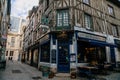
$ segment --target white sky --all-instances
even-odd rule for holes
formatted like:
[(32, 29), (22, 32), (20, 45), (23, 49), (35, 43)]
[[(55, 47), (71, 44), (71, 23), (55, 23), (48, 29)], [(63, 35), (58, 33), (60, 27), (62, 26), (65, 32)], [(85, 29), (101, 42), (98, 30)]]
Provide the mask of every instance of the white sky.
[(18, 16), (24, 18), (26, 18), (28, 14), (28, 11), (32, 9), (32, 7), (38, 5), (39, 0), (11, 0), (11, 15), (14, 16)]

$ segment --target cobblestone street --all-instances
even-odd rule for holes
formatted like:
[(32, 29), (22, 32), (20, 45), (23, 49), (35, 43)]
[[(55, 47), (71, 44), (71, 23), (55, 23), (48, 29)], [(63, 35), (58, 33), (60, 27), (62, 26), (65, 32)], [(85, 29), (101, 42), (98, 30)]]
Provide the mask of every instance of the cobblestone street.
[[(19, 62), (9, 61), (8, 60), (7, 65), (5, 70), (1, 70), (0, 73), (0, 80), (88, 80), (90, 79), (82, 78), (78, 78), (77, 76), (77, 79), (70, 79), (70, 77), (57, 77), (59, 76), (52, 78), (54, 79), (49, 79), (45, 77), (42, 77), (42, 72), (38, 71), (39, 70), (26, 64)], [(106, 76), (100, 75), (96, 77), (98, 77), (97, 80), (120, 80), (120, 73), (112, 72), (109, 73), (111, 74)], [(96, 79), (92, 79), (90, 80), (94, 80)]]

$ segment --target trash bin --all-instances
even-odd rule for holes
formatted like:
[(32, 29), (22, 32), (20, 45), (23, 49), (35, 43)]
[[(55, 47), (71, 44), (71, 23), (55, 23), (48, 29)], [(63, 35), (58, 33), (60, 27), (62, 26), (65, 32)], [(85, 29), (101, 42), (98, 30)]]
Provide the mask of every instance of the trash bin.
[(50, 73), (49, 69), (50, 68), (45, 66), (43, 67), (42, 68), (42, 76), (44, 77), (48, 77), (49, 75), (49, 71)]

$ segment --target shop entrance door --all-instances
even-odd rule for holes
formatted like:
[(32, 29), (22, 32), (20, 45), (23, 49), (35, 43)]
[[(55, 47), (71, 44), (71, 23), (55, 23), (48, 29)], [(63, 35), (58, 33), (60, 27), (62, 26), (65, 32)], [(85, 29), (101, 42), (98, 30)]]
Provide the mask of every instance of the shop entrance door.
[(69, 57), (69, 45), (67, 41), (59, 41), (58, 44), (58, 66), (57, 64), (58, 68), (57, 67), (58, 72), (69, 72), (70, 70), (70, 64), (69, 60), (70, 62)]

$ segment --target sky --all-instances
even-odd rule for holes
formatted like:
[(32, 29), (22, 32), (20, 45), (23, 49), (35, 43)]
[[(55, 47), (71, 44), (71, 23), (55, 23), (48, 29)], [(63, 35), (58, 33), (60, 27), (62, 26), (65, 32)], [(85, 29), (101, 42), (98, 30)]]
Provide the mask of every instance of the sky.
[(39, 0), (11, 0), (11, 14), (12, 16), (21, 17), (25, 19), (27, 17), (28, 13), (28, 11), (32, 9), (33, 6), (37, 6), (39, 2)]

